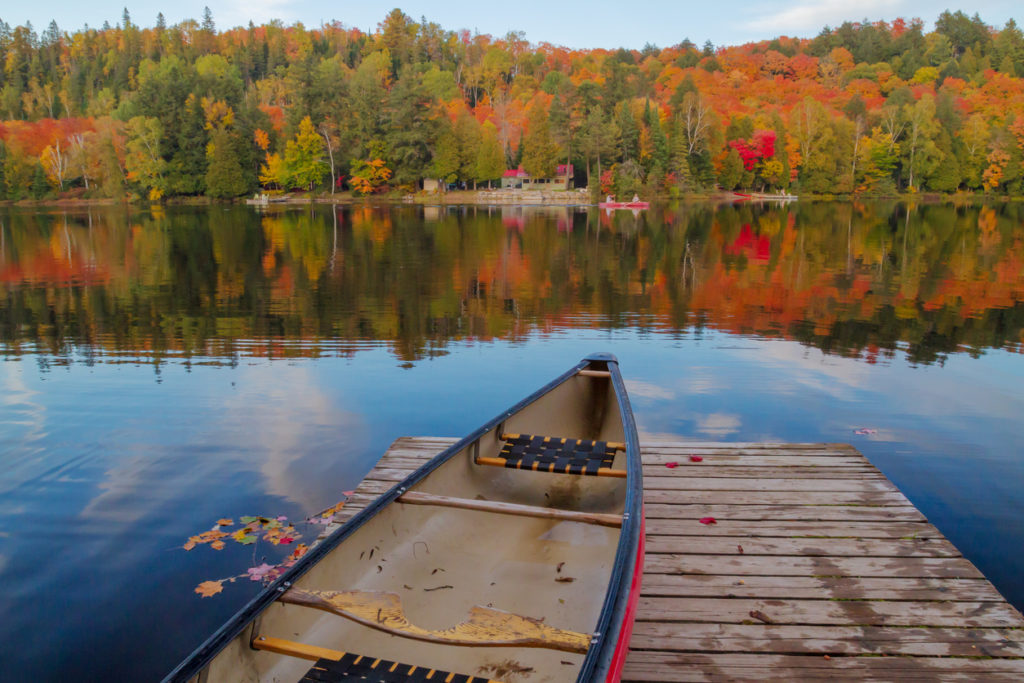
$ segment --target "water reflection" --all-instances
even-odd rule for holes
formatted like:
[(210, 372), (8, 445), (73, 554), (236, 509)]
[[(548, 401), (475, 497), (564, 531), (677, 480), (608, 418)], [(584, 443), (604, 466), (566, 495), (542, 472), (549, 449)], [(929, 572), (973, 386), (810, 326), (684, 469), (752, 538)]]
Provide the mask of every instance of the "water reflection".
[(976, 206), (803, 202), (784, 206), (690, 204), (636, 215), (549, 207), (302, 207), (256, 212), (240, 207), (154, 209), (137, 213), (117, 208), (44, 213), (16, 210), (0, 214), (0, 332), (6, 354), (40, 353), (42, 363), (144, 358), (160, 364), (171, 357), (233, 363), (240, 357), (350, 355), (369, 344), (384, 343), (404, 362), (441, 354), (452, 340), (518, 339), (531, 332), (584, 327), (677, 330), (712, 328), (736, 334), (794, 339), (829, 352), (876, 361), (901, 348), (913, 364), (940, 361), (951, 352), (1020, 347), (1024, 312), (1024, 205)]

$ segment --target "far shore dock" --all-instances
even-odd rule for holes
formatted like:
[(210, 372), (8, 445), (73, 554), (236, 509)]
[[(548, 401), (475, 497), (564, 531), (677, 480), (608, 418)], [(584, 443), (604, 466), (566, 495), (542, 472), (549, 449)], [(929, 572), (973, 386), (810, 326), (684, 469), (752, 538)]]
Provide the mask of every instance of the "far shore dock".
[[(660, 442), (641, 444), (645, 483), (646, 561), (641, 598), (623, 681), (679, 681), (852, 679), (859, 680), (1024, 680), (1024, 618), (882, 473), (849, 444), (805, 444)], [(431, 437), (398, 438), (354, 492), (337, 520), (342, 523), (455, 440)], [(714, 525), (699, 522), (713, 516)]]

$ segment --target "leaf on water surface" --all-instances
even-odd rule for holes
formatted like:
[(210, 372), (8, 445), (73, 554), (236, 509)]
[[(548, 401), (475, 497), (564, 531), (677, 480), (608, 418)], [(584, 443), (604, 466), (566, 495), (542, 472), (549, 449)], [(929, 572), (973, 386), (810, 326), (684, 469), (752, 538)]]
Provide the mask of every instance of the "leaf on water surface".
[(692, 455), (688, 457), (691, 462), (702, 462), (704, 457), (696, 455)]
[(250, 580), (255, 581), (261, 581), (265, 579), (277, 568), (276, 565), (270, 565), (265, 562), (258, 566), (250, 568), (247, 570)]
[(259, 518), (254, 516), (244, 516), (240, 517), (241, 524), (251, 524), (252, 522), (256, 522)]
[(217, 521), (217, 525), (222, 526), (228, 526), (233, 525), (233, 520), (228, 518), (222, 518)]
[(193, 591), (204, 598), (211, 597), (223, 591), (223, 581), (204, 581), (197, 586)]
[(196, 541), (195, 541), (190, 538), (183, 546), (183, 548), (187, 551), (191, 551), (196, 545)]
[(675, 468), (679, 466), (679, 462), (673, 461), (665, 464), (665, 467), (670, 468)]
[(210, 545), (213, 549), (217, 550), (221, 550), (225, 547), (225, 543), (223, 541), (217, 540), (218, 541), (213, 541)]
[(699, 519), (699, 523), (706, 525), (717, 524), (715, 517), (704, 517)]
[(294, 538), (289, 536), (287, 536), (279, 538), (279, 543), (284, 544), (288, 544), (292, 543), (295, 539)]
[(248, 545), (253, 544), (257, 541), (257, 537), (253, 535), (246, 535), (237, 541), (243, 545)]

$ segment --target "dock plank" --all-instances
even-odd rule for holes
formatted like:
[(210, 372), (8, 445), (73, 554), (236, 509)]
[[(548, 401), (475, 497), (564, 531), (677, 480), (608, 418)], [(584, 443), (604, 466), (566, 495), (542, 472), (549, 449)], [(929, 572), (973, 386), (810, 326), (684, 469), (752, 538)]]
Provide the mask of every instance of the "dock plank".
[[(640, 603), (622, 681), (897, 680), (1024, 681), (1024, 618), (882, 473), (849, 444), (728, 443), (679, 440), (642, 443), (647, 552)], [(347, 502), (338, 520), (353, 516), (456, 439), (409, 437), (396, 441)], [(700, 524), (703, 517), (714, 517), (716, 524)]]

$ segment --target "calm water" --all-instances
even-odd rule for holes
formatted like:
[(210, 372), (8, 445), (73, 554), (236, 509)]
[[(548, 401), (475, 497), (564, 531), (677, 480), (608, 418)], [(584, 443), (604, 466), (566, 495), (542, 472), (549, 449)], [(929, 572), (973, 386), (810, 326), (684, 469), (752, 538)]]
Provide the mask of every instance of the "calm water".
[[(180, 545), (224, 517), (283, 515), (298, 520), (337, 501), (357, 483), (393, 439), (403, 435), (462, 435), (593, 350), (610, 350), (620, 358), (642, 435), (720, 441), (851, 442), (864, 453), (1019, 607), (1024, 607), (1024, 356), (1024, 205), (969, 207), (802, 202), (785, 207), (692, 205), (633, 217), (557, 208), (289, 208), (260, 214), (246, 208), (36, 211), (0, 209), (0, 638), (0, 679), (142, 680), (158, 679), (254, 593), (258, 585), (243, 578), (208, 600), (192, 592), (199, 582), (246, 573), (255, 563), (280, 561), (286, 550), (266, 544), (183, 551)], [(308, 541), (316, 529), (296, 523)]]

